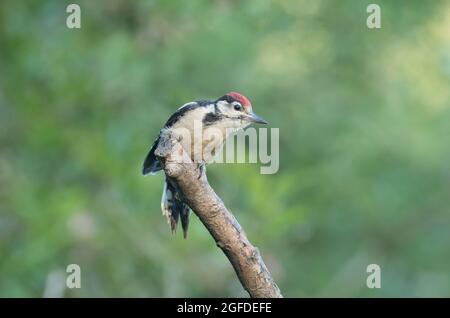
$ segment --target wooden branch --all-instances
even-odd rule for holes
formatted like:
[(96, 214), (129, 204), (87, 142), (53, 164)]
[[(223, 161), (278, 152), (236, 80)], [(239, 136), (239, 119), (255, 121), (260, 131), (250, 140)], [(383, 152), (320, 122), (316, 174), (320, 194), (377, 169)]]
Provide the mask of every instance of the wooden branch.
[(197, 164), (193, 163), (179, 142), (166, 134), (161, 139), (155, 153), (162, 163), (166, 175), (180, 190), (186, 203), (190, 206), (213, 237), (218, 247), (222, 249), (232, 265), (242, 285), (252, 298), (281, 298), (282, 295), (262, 259), (258, 249), (249, 242), (243, 230), (235, 218), (227, 209), (222, 201), (208, 183), (205, 172), (198, 169)]

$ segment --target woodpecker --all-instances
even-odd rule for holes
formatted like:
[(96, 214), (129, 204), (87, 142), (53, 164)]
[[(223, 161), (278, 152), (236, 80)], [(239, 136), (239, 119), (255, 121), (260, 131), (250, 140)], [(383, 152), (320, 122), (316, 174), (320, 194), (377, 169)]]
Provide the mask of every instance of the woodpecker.
[[(192, 161), (198, 164), (201, 169), (212, 160), (217, 149), (221, 147), (228, 136), (233, 132), (246, 127), (252, 123), (268, 124), (265, 120), (254, 113), (250, 100), (238, 92), (230, 92), (215, 100), (200, 100), (184, 104), (171, 115), (162, 129), (145, 158), (142, 171), (143, 175), (154, 174), (162, 169), (161, 164), (155, 155), (155, 151), (161, 139), (162, 134), (169, 133), (177, 138), (184, 149), (190, 156)], [(173, 234), (176, 230), (180, 218), (184, 238), (186, 238), (189, 223), (190, 207), (184, 202), (180, 192), (172, 182), (166, 176), (165, 180), (161, 202), (162, 213), (167, 219)], [(206, 130), (212, 128), (220, 134), (207, 134)], [(201, 129), (200, 134), (196, 130)]]

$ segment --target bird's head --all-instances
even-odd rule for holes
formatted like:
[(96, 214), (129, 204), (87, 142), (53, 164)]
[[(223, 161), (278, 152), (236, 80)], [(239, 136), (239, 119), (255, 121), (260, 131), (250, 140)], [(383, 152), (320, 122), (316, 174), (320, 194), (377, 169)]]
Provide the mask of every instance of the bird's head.
[(257, 115), (253, 112), (251, 103), (248, 98), (241, 94), (236, 92), (230, 92), (218, 99), (216, 102), (218, 109), (222, 116), (229, 121), (231, 126), (238, 128), (242, 128), (252, 123), (256, 123), (267, 124), (267, 121)]

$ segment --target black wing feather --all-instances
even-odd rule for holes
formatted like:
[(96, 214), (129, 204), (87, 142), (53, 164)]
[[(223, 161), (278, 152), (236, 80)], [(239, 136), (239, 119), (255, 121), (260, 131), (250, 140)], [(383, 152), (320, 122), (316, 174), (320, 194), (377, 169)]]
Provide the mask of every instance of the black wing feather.
[(162, 168), (159, 161), (156, 157), (154, 153), (157, 147), (160, 140), (160, 134), (157, 139), (155, 141), (152, 147), (148, 153), (145, 159), (143, 166), (143, 172), (142, 170), (143, 175), (149, 174), (150, 173), (154, 173), (161, 170)]

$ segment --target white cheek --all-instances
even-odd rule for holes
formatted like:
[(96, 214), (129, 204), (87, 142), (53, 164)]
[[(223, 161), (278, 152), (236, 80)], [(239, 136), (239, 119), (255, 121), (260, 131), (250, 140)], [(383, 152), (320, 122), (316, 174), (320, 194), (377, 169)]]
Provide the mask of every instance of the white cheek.
[(226, 123), (226, 128), (229, 128), (233, 130), (233, 132), (237, 131), (246, 127), (250, 124), (246, 121), (240, 120), (231, 120)]
[(228, 108), (227, 104), (222, 102), (218, 102), (217, 104), (217, 108), (218, 108), (220, 112), (225, 113), (226, 113), (228, 112)]

